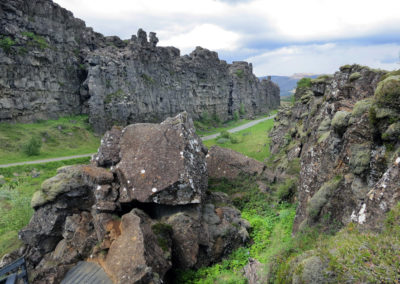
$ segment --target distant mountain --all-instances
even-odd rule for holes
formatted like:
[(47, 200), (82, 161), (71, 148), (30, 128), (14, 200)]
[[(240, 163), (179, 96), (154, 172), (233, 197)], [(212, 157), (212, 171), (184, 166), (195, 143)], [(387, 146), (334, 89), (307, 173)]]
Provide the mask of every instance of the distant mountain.
[[(275, 83), (280, 87), (280, 96), (282, 97), (292, 95), (297, 84), (297, 81), (304, 77), (311, 78), (317, 78), (319, 75), (308, 73), (296, 73), (291, 76), (271, 76), (271, 80)], [(268, 76), (263, 76), (265, 77), (260, 77), (260, 79), (268, 78)]]

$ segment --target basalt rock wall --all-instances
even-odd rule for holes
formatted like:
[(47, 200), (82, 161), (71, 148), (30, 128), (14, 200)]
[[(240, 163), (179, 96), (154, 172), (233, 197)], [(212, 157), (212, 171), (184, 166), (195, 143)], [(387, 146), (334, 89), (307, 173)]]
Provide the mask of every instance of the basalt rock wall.
[(294, 169), (300, 169), (297, 193), (298, 204), (294, 226), (295, 232), (309, 226), (320, 225), (337, 228), (352, 222), (358, 223), (361, 227), (378, 230), (382, 228), (385, 215), (400, 199), (400, 186), (399, 182), (400, 162), (399, 153), (400, 121), (399, 97), (400, 91), (400, 77), (394, 73), (390, 73), (380, 70), (374, 70), (364, 66), (353, 65), (343, 67), (332, 76), (324, 76), (312, 81), (310, 87), (298, 88), (295, 95), (295, 104), (280, 111), (271, 134), (271, 153), (273, 154), (277, 178), (287, 178)]
[(74, 114), (89, 114), (91, 123), (97, 132), (104, 132), (116, 124), (125, 125), (135, 122), (158, 122), (183, 110), (188, 112), (196, 119), (202, 115), (217, 116), (223, 120), (230, 119), (237, 112), (247, 116), (265, 112), (279, 105), (279, 87), (270, 81), (266, 80), (260, 81), (252, 72), (252, 65), (245, 62), (236, 62), (229, 64), (219, 59), (217, 53), (199, 47), (189, 55), (180, 56), (180, 51), (172, 47), (156, 47), (158, 40), (154, 33), (147, 34), (141, 30), (129, 40), (123, 41), (117, 37), (106, 37), (86, 27), (84, 22), (73, 17), (72, 13), (49, 0), (14, 0), (0, 2), (0, 121), (21, 121), (28, 122), (38, 119), (54, 118), (61, 115)]

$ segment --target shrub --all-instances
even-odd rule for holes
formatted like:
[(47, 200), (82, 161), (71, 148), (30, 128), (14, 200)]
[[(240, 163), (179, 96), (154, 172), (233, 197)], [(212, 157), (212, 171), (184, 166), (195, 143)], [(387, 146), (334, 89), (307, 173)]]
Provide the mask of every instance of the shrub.
[(233, 144), (238, 144), (239, 142), (239, 141), (238, 137), (234, 136), (231, 135), (230, 138), (230, 142)]
[(297, 88), (311, 87), (311, 78), (304, 78), (300, 79), (297, 83)]
[(240, 104), (239, 113), (240, 115), (244, 115), (246, 113), (244, 104), (242, 103)]
[(233, 117), (234, 121), (238, 121), (239, 119), (239, 112), (236, 110), (234, 113)]
[(230, 138), (230, 134), (227, 130), (223, 130), (223, 132), (222, 130), (219, 136), (220, 138), (224, 138), (229, 139)]
[(230, 141), (230, 139), (224, 138), (220, 138), (215, 142), (218, 144), (224, 144)]
[(358, 145), (353, 145), (351, 148), (350, 166), (354, 174), (360, 174), (364, 172), (365, 170), (369, 168), (370, 160), (370, 146), (367, 144), (362, 144)]
[(365, 99), (360, 101), (359, 101), (355, 104), (353, 109), (352, 112), (352, 116), (354, 117), (358, 117), (362, 115), (369, 110), (372, 104), (372, 100), (370, 99)]
[(5, 53), (9, 54), (11, 51), (11, 47), (16, 43), (9, 37), (1, 37), (0, 40), (0, 46), (4, 51)]
[(242, 78), (243, 78), (244, 72), (245, 71), (241, 69), (237, 69), (235, 73), (237, 77)]
[(294, 195), (296, 186), (295, 185), (295, 180), (291, 179), (287, 179), (286, 181), (278, 186), (276, 194), (279, 201), (289, 201), (293, 196)]
[(46, 40), (41, 36), (37, 35), (32, 32), (22, 32), (22, 35), (27, 37), (30, 41), (30, 44), (43, 50), (43, 49), (48, 48), (48, 44)]
[(36, 138), (32, 137), (28, 143), (24, 146), (24, 153), (28, 155), (29, 156), (35, 156), (40, 154), (40, 149), (42, 145), (42, 144), (41, 140)]

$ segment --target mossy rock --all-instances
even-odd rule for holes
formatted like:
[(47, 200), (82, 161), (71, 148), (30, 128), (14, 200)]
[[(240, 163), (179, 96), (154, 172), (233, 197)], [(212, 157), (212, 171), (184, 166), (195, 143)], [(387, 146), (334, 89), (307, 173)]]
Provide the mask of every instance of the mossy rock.
[(396, 141), (400, 140), (400, 122), (396, 122), (396, 123), (391, 124), (387, 129), (382, 135), (382, 139), (388, 141)]
[(357, 145), (353, 145), (351, 148), (350, 167), (352, 172), (359, 175), (369, 168), (371, 152), (369, 144), (359, 144)]
[(34, 209), (47, 203), (55, 200), (57, 196), (63, 193), (69, 192), (70, 190), (78, 188), (84, 184), (82, 178), (82, 170), (81, 166), (66, 166), (57, 170), (58, 174), (55, 176), (46, 180), (42, 183), (41, 190), (35, 192), (31, 201), (31, 205)]
[(400, 74), (395, 76), (390, 76), (385, 79), (379, 83), (375, 91), (375, 99), (378, 106), (385, 107), (394, 108), (400, 112)]
[(349, 81), (352, 82), (356, 80), (357, 80), (362, 77), (361, 73), (357, 72), (352, 73), (349, 77)]
[(301, 97), (300, 99), (301, 103), (305, 104), (309, 102), (314, 95), (314, 94), (311, 90), (307, 90)]
[(305, 283), (310, 284), (317, 284), (326, 282), (325, 275), (325, 266), (320, 257), (314, 255), (303, 260), (297, 265), (294, 273), (293, 278), (292, 284), (301, 284)]
[(320, 188), (313, 196), (309, 201), (307, 206), (307, 210), (308, 216), (312, 219), (310, 220), (316, 221), (323, 207), (327, 204), (329, 199), (333, 193), (338, 187), (342, 179), (341, 175), (336, 177), (324, 183)]
[(323, 83), (327, 83), (329, 80), (333, 78), (333, 76), (331, 75), (322, 75), (316, 78), (317, 79), (312, 79), (311, 82), (313, 84)]
[(331, 123), (331, 119), (328, 117), (326, 118), (322, 121), (321, 122), (318, 128), (319, 133), (320, 132), (324, 132), (328, 130), (329, 130)]
[(354, 106), (351, 114), (353, 118), (354, 117), (359, 117), (367, 112), (369, 112), (368, 111), (372, 105), (373, 101), (371, 98), (369, 98), (357, 102)]
[(335, 132), (339, 133), (337, 134), (342, 134), (345, 132), (348, 125), (349, 120), (350, 116), (350, 113), (346, 111), (339, 111), (335, 113), (335, 115), (332, 120), (331, 124)]

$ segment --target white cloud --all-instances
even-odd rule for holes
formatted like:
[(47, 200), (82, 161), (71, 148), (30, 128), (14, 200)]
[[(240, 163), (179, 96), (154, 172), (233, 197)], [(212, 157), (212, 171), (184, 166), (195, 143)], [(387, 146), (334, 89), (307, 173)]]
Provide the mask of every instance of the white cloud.
[(201, 46), (208, 49), (213, 50), (235, 50), (238, 46), (239, 35), (233, 32), (225, 30), (215, 25), (209, 24), (204, 24), (195, 27), (189, 32), (173, 36), (167, 40), (161, 40), (159, 45), (164, 46), (177, 46), (181, 48), (183, 53), (187, 53), (193, 50), (197, 46)]
[(257, 76), (274, 75), (289, 75), (295, 72), (300, 73), (312, 72), (316, 74), (333, 73), (339, 69), (342, 65), (355, 63), (381, 69), (389, 70), (398, 69), (400, 65), (398, 65), (400, 44), (385, 44), (365, 46), (337, 44), (333, 43), (318, 45), (297, 45), (280, 48), (246, 59), (246, 61), (252, 62), (254, 67), (254, 71)]

